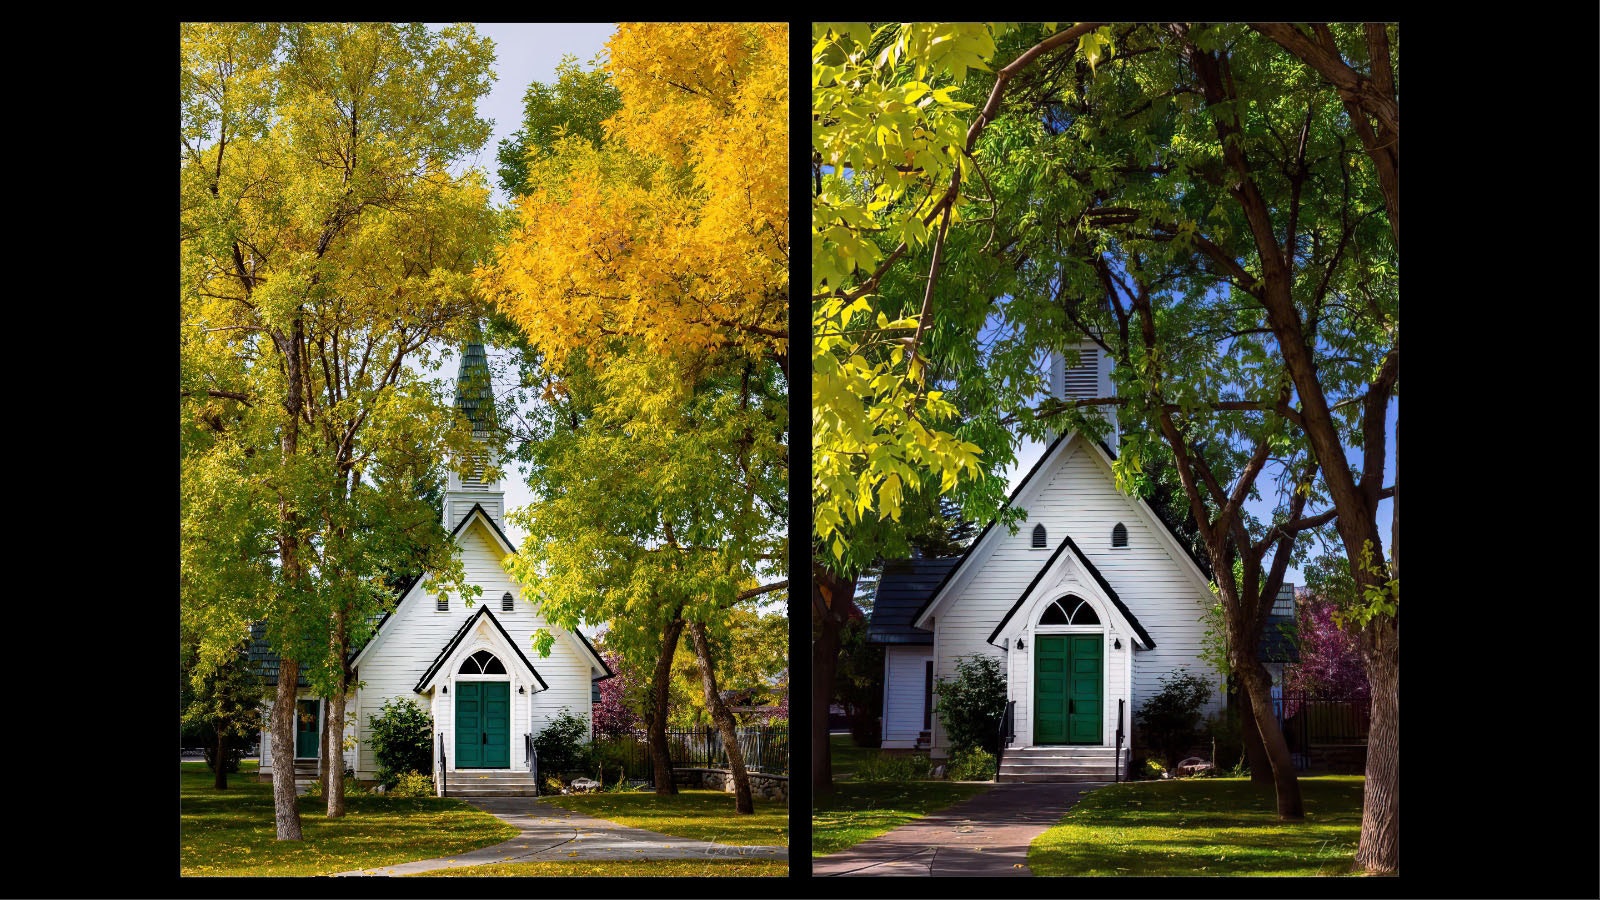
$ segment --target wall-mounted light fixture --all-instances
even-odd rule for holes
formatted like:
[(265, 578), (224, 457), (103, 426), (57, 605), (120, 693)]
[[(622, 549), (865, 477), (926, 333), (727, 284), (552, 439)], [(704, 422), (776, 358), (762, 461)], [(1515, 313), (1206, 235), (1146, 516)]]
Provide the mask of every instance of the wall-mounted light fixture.
[(1018, 637), (1016, 647), (1020, 650), (1025, 649), (1026, 645), (1024, 638)]
[(524, 685), (519, 685), (518, 690), (518, 694), (526, 694), (526, 689)]
[(448, 695), (448, 685), (441, 686), (441, 692)]
[(1114, 640), (1113, 649), (1118, 650), (1122, 650), (1122, 645), (1119, 637)]

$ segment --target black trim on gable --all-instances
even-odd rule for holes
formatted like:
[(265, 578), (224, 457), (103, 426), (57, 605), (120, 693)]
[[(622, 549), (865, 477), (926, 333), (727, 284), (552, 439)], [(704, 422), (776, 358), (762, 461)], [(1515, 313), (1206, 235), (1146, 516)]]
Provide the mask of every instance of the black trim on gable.
[(495, 522), (493, 517), (477, 502), (462, 519), (451, 533), (452, 538), (456, 535), (462, 526), (471, 519), (473, 512), (480, 512), (493, 531), (507, 547), (511, 548), (511, 552), (515, 552), (516, 545), (508, 538)]
[(421, 693), (424, 687), (458, 646), (480, 617), (487, 617), (500, 632), (508, 644), (532, 673), (540, 686), (540, 691), (547, 690), (548, 685), (523, 653), (517, 643), (510, 636), (486, 604), (479, 607), (478, 612), (468, 618), (452, 638), (445, 646), (413, 688), (414, 693)]
[[(911, 624), (917, 622), (943, 590), (947, 584), (964, 566), (970, 556), (996, 524), (998, 517), (994, 517), (972, 542), (956, 564), (946, 574), (928, 598), (911, 617)], [(1020, 492), (1032, 479), (1057, 446), (1073, 432), (1064, 431), (1053, 441), (1046, 448), (1027, 475), (1019, 482), (1003, 507), (1010, 507)]]
[(1000, 632), (1028, 598), (1064, 549), (1070, 548), (1093, 578), (1099, 587), (1131, 625), (1147, 648), (1153, 649), (1156, 644), (1134, 614), (1129, 609), (1095, 566), (1083, 553), (1068, 534), (998, 624), (986, 641), (992, 644)]
[[(449, 537), (453, 541), (471, 518), (474, 511), (482, 512), (485, 520), (507, 546), (515, 546), (500, 530), (493, 519), (479, 503), (475, 503), (473, 508), (469, 510), (451, 531)], [(353, 661), (376, 637), (395, 610), (386, 610), (375, 626), (372, 634), (362, 646), (351, 651), (348, 660)], [(413, 577), (397, 594), (395, 609), (415, 586), (426, 572)]]

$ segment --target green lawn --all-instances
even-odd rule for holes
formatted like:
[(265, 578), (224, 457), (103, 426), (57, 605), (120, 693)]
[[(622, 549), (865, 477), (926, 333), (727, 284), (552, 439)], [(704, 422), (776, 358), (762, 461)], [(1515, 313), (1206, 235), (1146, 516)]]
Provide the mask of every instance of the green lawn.
[(1027, 865), (1037, 875), (1343, 875), (1349, 872), (1360, 831), (1363, 778), (1359, 776), (1324, 776), (1299, 779), (1307, 813), (1305, 823), (1283, 824), (1276, 820), (1274, 792), (1270, 784), (1257, 785), (1245, 779), (1192, 779), (1115, 784), (1089, 793), (1053, 827), (1032, 842)]
[(203, 762), (180, 763), (180, 863), (183, 876), (303, 876), (327, 874), (449, 855), (496, 844), (515, 836), (518, 830), (457, 800), (432, 798), (405, 799), (368, 796), (347, 798), (347, 813), (342, 819), (326, 819), (323, 799), (302, 797), (299, 802), (304, 841), (277, 842), (270, 783), (254, 781), (256, 763), (244, 762), (244, 772), (230, 776), (226, 792), (212, 789), (212, 775)]
[(419, 874), (415, 877), (548, 876), (659, 877), (750, 876), (786, 876), (788, 872), (787, 862), (779, 860), (692, 859), (688, 860), (641, 860), (507, 863), (436, 870)]
[(879, 749), (858, 747), (849, 734), (830, 734), (830, 753), (832, 772), (835, 781), (851, 777), (858, 766), (868, 758), (881, 753)]
[(940, 781), (888, 782), (860, 783), (846, 781), (835, 783), (833, 795), (815, 798), (812, 820), (812, 850), (814, 857), (837, 852), (989, 789), (989, 785)]
[(745, 846), (782, 846), (787, 844), (788, 809), (786, 804), (755, 799), (753, 815), (735, 814), (733, 794), (707, 790), (681, 790), (674, 796), (658, 796), (652, 792), (601, 793), (546, 796), (544, 800), (567, 809), (626, 825), (681, 838)]

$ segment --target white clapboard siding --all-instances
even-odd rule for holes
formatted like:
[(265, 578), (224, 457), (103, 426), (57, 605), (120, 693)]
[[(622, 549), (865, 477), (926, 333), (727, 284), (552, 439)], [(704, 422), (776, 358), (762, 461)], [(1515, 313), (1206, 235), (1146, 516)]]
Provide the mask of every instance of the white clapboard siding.
[[(515, 659), (501, 659), (511, 677), (511, 765), (514, 770), (525, 766), (523, 734), (539, 732), (565, 707), (588, 721), (591, 711), (592, 672), (590, 658), (576, 637), (546, 622), (501, 566), (499, 545), (480, 520), (472, 521), (458, 536), (468, 580), (483, 589), (475, 603), (485, 604), (548, 685), (548, 690), (526, 695), (517, 694), (519, 684), (532, 692), (538, 685), (525, 682)], [(370, 749), (370, 721), (389, 697), (408, 697), (434, 712), (434, 731), (446, 733), (450, 767), (454, 769), (453, 696), (432, 692), (437, 703), (413, 693), (414, 686), (466, 619), (478, 613), (478, 606), (467, 607), (459, 596), (451, 595), (447, 612), (437, 612), (435, 597), (422, 590), (420, 583), (407, 594), (359, 663), (360, 696), (358, 740), (364, 743), (359, 758), (358, 777), (370, 778), (376, 775), (376, 761)], [(557, 636), (549, 657), (539, 657), (532, 647), (532, 635), (543, 626)], [(501, 611), (501, 597), (508, 590), (515, 596), (512, 611)], [(485, 618), (478, 627), (490, 626)]]
[(883, 708), (882, 747), (914, 747), (923, 728), (923, 719), (925, 688), (925, 663), (933, 658), (933, 647), (925, 645), (889, 645), (885, 654), (885, 694)]
[[(1045, 481), (1033, 495), (1026, 520), (1015, 535), (1000, 529), (988, 558), (967, 561), (976, 568), (972, 578), (936, 619), (937, 678), (953, 678), (959, 657), (975, 654), (1005, 655), (986, 639), (1034, 578), (1066, 534), (1070, 535), (1148, 632), (1156, 649), (1132, 651), (1126, 639), (1122, 653), (1133, 652), (1131, 693), (1127, 722), (1143, 700), (1158, 690), (1161, 676), (1184, 665), (1211, 681), (1215, 690), (1209, 711), (1220, 709), (1221, 679), (1199, 656), (1208, 592), (1192, 571), (1192, 563), (1178, 559), (1151, 529), (1164, 527), (1137, 511), (1134, 500), (1117, 491), (1110, 468), (1098, 450), (1076, 439), (1048, 470), (1034, 474)], [(1107, 741), (1115, 731), (1115, 698), (1126, 680), (1123, 654), (1106, 648)], [(1031, 691), (1014, 690), (1018, 723), (1027, 715)], [(1128, 547), (1112, 549), (1112, 529), (1120, 521), (1128, 530)], [(1047, 531), (1047, 548), (1031, 548), (1032, 526), (1043, 523)], [(1009, 660), (1002, 660), (1012, 684), (1020, 689), (1025, 678)], [(936, 720), (935, 749), (947, 746)]]

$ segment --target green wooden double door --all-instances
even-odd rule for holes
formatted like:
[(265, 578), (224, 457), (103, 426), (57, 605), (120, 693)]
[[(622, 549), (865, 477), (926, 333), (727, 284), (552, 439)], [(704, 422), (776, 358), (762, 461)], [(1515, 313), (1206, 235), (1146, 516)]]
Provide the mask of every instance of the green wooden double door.
[(492, 681), (458, 681), (455, 685), (455, 724), (456, 768), (510, 768), (510, 714), (509, 683)]
[(1034, 744), (1101, 744), (1103, 735), (1103, 635), (1042, 634), (1035, 637)]

